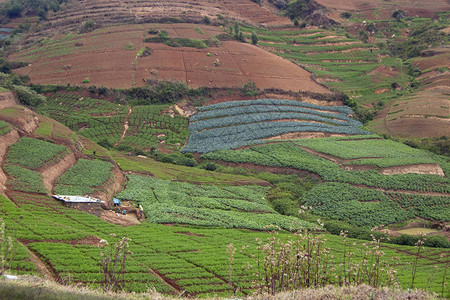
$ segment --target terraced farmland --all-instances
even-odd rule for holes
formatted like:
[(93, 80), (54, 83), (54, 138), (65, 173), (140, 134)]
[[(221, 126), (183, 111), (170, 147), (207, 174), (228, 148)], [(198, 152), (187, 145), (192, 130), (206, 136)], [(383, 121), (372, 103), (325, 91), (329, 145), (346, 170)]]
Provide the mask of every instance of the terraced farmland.
[(210, 226), (226, 228), (244, 228), (256, 230), (264, 230), (271, 224), (287, 230), (296, 230), (302, 227), (315, 227), (315, 225), (286, 216), (279, 215), (270, 206), (265, 198), (268, 191), (268, 187), (254, 186), (228, 187), (189, 184), (134, 175), (128, 175), (129, 180), (125, 189), (116, 196), (122, 199), (137, 201), (142, 204), (148, 221), (152, 223), (172, 223)]
[(397, 59), (389, 57), (382, 56), (379, 49), (369, 44), (363, 43), (359, 40), (348, 37), (343, 33), (319, 29), (291, 31), (272, 31), (260, 29), (255, 30), (251, 28), (242, 27), (241, 29), (250, 37), (250, 32), (255, 31), (258, 35), (259, 40), (258, 45), (271, 52), (295, 62), (316, 75), (316, 80), (330, 88), (334, 88), (344, 92), (359, 104), (367, 108), (371, 108), (379, 102), (385, 103), (390, 99), (397, 96), (397, 92), (390, 86), (395, 82), (405, 87), (408, 80), (407, 76), (402, 76), (400, 71), (401, 65)]
[(98, 160), (79, 159), (77, 163), (66, 171), (56, 182), (55, 191), (56, 194), (69, 195), (84, 195), (93, 193), (96, 187), (98, 187), (108, 180), (112, 175), (111, 171), (112, 167), (111, 163)]
[[(24, 246), (18, 244), (19, 250), (13, 267), (23, 273), (36, 273), (36, 268), (29, 260), (29, 255), (25, 246), (41, 257), (46, 264), (52, 267), (55, 277), (65, 280), (69, 278), (92, 287), (100, 287), (101, 280), (100, 253), (99, 242), (101, 238), (113, 242), (126, 235), (131, 238), (130, 249), (133, 253), (127, 264), (124, 285), (126, 291), (142, 292), (153, 286), (159, 292), (176, 294), (184, 291), (186, 295), (209, 296), (226, 296), (238, 286), (240, 290), (239, 295), (249, 294), (252, 290), (256, 261), (250, 257), (258, 254), (258, 237), (264, 244), (273, 236), (265, 232), (253, 232), (248, 230), (171, 226), (152, 224), (142, 224), (138, 226), (126, 227), (116, 226), (87, 213), (67, 208), (49, 197), (14, 192), (11, 196), (17, 206), (7, 198), (0, 196), (0, 215), (6, 222), (9, 228), (14, 228), (18, 238)], [(436, 292), (440, 292), (442, 274), (447, 258), (440, 258), (441, 253), (450, 254), (447, 250), (429, 248), (418, 261), (416, 287), (429, 287)], [(389, 257), (396, 256), (399, 260), (395, 267), (399, 274), (398, 278), (401, 286), (409, 287), (411, 283), (411, 263), (414, 259), (414, 248), (405, 246), (383, 245), (381, 249), (386, 253), (386, 262), (391, 263)], [(345, 244), (340, 236), (326, 235), (327, 240), (325, 246), (330, 248), (330, 255), (334, 256), (333, 263), (337, 265), (342, 262)], [(245, 246), (245, 252), (236, 251), (234, 258), (231, 286), (228, 281), (229, 275), (228, 255), (226, 249), (231, 242), (237, 250)], [(286, 241), (294, 236), (281, 232), (275, 236)], [(432, 272), (437, 272), (436, 280), (429, 286), (427, 280)], [(363, 250), (362, 242), (355, 240), (349, 240)], [(252, 265), (252, 269), (240, 269), (248, 264)], [(357, 261), (363, 258), (358, 256)]]
[[(205, 87), (232, 88), (240, 88), (249, 81), (254, 82), (260, 89), (277, 89), (321, 93), (330, 93), (327, 89), (313, 81), (308, 72), (291, 62), (248, 43), (229, 41), (217, 42), (210, 47), (202, 49), (191, 47), (172, 47), (162, 43), (144, 42), (147, 38), (155, 37), (151, 32), (166, 32), (170, 38), (189, 40), (203, 40), (226, 33), (221, 28), (197, 24), (158, 24), (152, 23), (143, 25), (126, 25), (101, 28), (87, 34), (77, 34), (69, 33), (44, 40), (12, 55), (10, 60), (30, 62), (28, 66), (15, 70), (17, 74), (30, 76), (32, 82), (37, 84), (80, 85), (87, 87), (93, 85), (111, 88), (127, 88), (144, 86), (148, 80), (171, 80), (182, 81), (192, 88)], [(152, 51), (151, 55), (139, 57), (139, 50), (148, 46)], [(200, 34), (195, 28), (199, 29), (205, 34)]]
[[(407, 174), (383, 175), (375, 170), (368, 169), (358, 170), (352, 170), (349, 165), (338, 165), (339, 159), (329, 157), (323, 158), (310, 153), (303, 149), (298, 145), (306, 145), (325, 152), (356, 158), (355, 163), (379, 165), (384, 166), (400, 165), (409, 163), (428, 162), (440, 163), (443, 169), (448, 170), (448, 163), (426, 155), (422, 152), (422, 156), (409, 147), (380, 139), (362, 138), (355, 137), (355, 139), (335, 138), (304, 140), (256, 146), (242, 150), (221, 150), (201, 155), (205, 159), (222, 161), (240, 164), (247, 163), (285, 169), (294, 169), (308, 172), (319, 175), (325, 183), (318, 185), (305, 195), (301, 201), (304, 205), (311, 206), (316, 213), (330, 218), (336, 218), (347, 221), (358, 226), (372, 227), (377, 225), (395, 223), (417, 217), (428, 218), (445, 222), (450, 221), (448, 213), (450, 202), (449, 190), (450, 182), (448, 177), (435, 175)], [(384, 154), (376, 147), (387, 143), (393, 143), (391, 153), (384, 148)], [(402, 199), (417, 199), (417, 206), (413, 201), (397, 203), (398, 194), (405, 194)], [(380, 159), (363, 157), (365, 155), (380, 155)], [(396, 157), (403, 152), (402, 157), (397, 161)], [(434, 196), (427, 201), (425, 196)], [(408, 158), (407, 153), (411, 154)]]
[(257, 143), (263, 143), (264, 139), (280, 137), (285, 134), (300, 133), (317, 133), (347, 135), (366, 134), (371, 134), (359, 128), (362, 124), (347, 116), (353, 112), (348, 106), (323, 106), (288, 100), (266, 99), (251, 101), (233, 101), (210, 105), (200, 108), (198, 113), (191, 117), (189, 128), (190, 132), (189, 141), (182, 151), (204, 153), (221, 149), (229, 149)]
[(71, 129), (79, 133), (95, 142), (106, 141), (108, 145), (125, 146), (143, 149), (149, 149), (153, 146), (158, 146), (165, 143), (175, 147), (183, 144), (187, 136), (187, 118), (183, 117), (167, 105), (157, 105), (128, 107), (98, 99), (84, 97), (68, 93), (57, 93), (49, 98), (47, 104), (39, 109), (42, 112), (48, 113), (51, 117), (61, 122)]
[(378, 138), (372, 138), (365, 136), (360, 137), (344, 138), (338, 137), (315, 139), (311, 139), (299, 140), (295, 142), (296, 144), (319, 152), (325, 154), (331, 155), (330, 159), (334, 159), (344, 165), (372, 165), (380, 168), (424, 164), (436, 164), (435, 156), (422, 150), (416, 149), (394, 141)]
[(7, 183), (11, 189), (20, 191), (45, 194), (49, 192), (43, 182), (43, 176), (38, 172), (36, 170), (45, 166), (57, 163), (66, 155), (70, 152), (65, 146), (53, 144), (48, 142), (26, 137), (24, 137), (17, 142), (11, 145), (6, 156), (5, 164), (3, 166), (4, 169), (9, 176)]

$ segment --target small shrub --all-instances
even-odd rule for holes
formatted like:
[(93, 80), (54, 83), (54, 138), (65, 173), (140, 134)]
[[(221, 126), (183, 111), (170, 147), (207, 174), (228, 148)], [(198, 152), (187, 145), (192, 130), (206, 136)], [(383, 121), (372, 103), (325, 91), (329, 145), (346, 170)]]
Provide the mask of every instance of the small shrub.
[(345, 19), (348, 19), (353, 15), (349, 12), (342, 12), (341, 15), (341, 17)]
[(126, 44), (125, 49), (128, 50), (134, 50), (135, 47), (133, 43), (130, 42)]
[(251, 38), (253, 46), (254, 44), (255, 46), (258, 42), (258, 38), (255, 32), (252, 32)]
[(203, 23), (207, 25), (211, 24), (211, 21), (209, 17), (208, 16), (204, 16), (203, 21)]
[(259, 94), (259, 90), (256, 85), (256, 83), (250, 81), (248, 82), (242, 86), (241, 90), (241, 94), (244, 96), (255, 96)]
[(81, 83), (84, 84), (90, 83), (90, 79), (88, 78), (84, 78)]
[(158, 30), (154, 29), (150, 29), (148, 32), (150, 34), (154, 34), (152, 35), (158, 34)]

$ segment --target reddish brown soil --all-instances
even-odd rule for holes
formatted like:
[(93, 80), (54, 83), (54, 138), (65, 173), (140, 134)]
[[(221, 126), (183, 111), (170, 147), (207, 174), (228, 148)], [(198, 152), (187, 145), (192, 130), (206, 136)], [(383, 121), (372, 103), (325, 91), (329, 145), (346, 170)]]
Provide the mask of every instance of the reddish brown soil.
[(3, 120), (13, 125), (19, 130), (28, 134), (31, 134), (38, 126), (38, 119), (34, 113), (29, 109), (25, 107), (21, 106), (16, 106), (12, 108), (14, 109), (14, 113), (8, 114), (0, 114), (0, 120)]
[[(295, 91), (307, 91), (319, 93), (328, 93), (327, 89), (316, 83), (310, 77), (310, 73), (293, 63), (250, 44), (231, 41), (223, 42), (222, 46), (203, 49), (181, 47), (177, 48), (158, 43), (145, 43), (154, 50), (151, 56), (138, 58), (135, 65), (136, 53), (144, 45), (143, 36), (148, 35), (147, 30), (152, 26), (167, 30), (172, 37), (196, 37), (203, 36), (194, 30), (196, 24), (147, 24), (145, 25), (136, 25), (118, 26), (115, 32), (114, 27), (95, 31), (78, 38), (66, 46), (71, 49), (68, 54), (54, 57), (45, 53), (31, 61), (31, 66), (15, 70), (22, 75), (29, 75), (34, 83), (49, 84), (96, 85), (117, 88), (128, 88), (134, 86), (144, 86), (146, 79), (161, 79), (185, 81), (192, 88), (203, 86), (225, 88), (239, 88), (249, 81), (253, 81), (260, 89), (275, 89)], [(25, 59), (33, 50), (36, 46), (11, 56), (12, 60)], [(206, 38), (210, 34), (217, 34), (218, 27), (201, 26)], [(129, 42), (136, 47), (132, 50), (124, 49)], [(81, 40), (85, 41), (82, 47), (73, 46)], [(89, 79), (89, 83), (81, 84), (84, 79)]]
[[(395, 1), (373, 0), (316, 0), (318, 3), (323, 5), (330, 10), (329, 16), (338, 21), (342, 21), (339, 13), (346, 11), (361, 14), (366, 19), (388, 19), (392, 17), (392, 12), (398, 9), (403, 9), (409, 16), (431, 17), (437, 12), (446, 11), (450, 10), (450, 3), (445, 0), (438, 0), (430, 2), (415, 1), (399, 0)], [(377, 15), (372, 14), (376, 8), (377, 12)]]
[(65, 9), (53, 14), (49, 13), (48, 19), (52, 24), (51, 30), (64, 30), (68, 28), (78, 28), (83, 21), (87, 20), (91, 20), (101, 25), (107, 25), (123, 23), (139, 23), (154, 22), (158, 20), (166, 20), (172, 18), (189, 22), (202, 23), (206, 15), (213, 22), (223, 22), (218, 18), (218, 14), (231, 21), (236, 20), (240, 22), (273, 27), (292, 27), (292, 23), (288, 18), (279, 16), (271, 11), (279, 12), (266, 4), (260, 6), (252, 1), (240, 0), (189, 0), (185, 1), (175, 0), (164, 1), (164, 5), (159, 1), (152, 0), (148, 1), (139, 0), (133, 2), (121, 0), (98, 0), (96, 1), (77, 1), (69, 2)]
[(266, 139), (269, 140), (280, 140), (301, 139), (312, 138), (331, 137), (337, 137), (348, 136), (344, 134), (337, 134), (318, 132), (296, 132), (294, 133), (288, 133)]
[(382, 133), (387, 133), (394, 137), (408, 138), (413, 137), (418, 138), (448, 136), (449, 134), (450, 119), (448, 118), (450, 109), (450, 99), (447, 97), (450, 92), (450, 72), (439, 70), (441, 67), (448, 66), (450, 62), (450, 50), (446, 48), (438, 48), (436, 49), (427, 49), (428, 52), (436, 55), (429, 57), (422, 57), (415, 59), (415, 65), (425, 72), (418, 78), (422, 84), (414, 94), (404, 96), (394, 100), (387, 105), (376, 118), (373, 123), (373, 129)]
[(8, 107), (15, 106), (18, 104), (13, 93), (11, 92), (2, 92), (4, 93), (0, 93), (0, 110), (5, 108)]
[(100, 218), (108, 222), (118, 225), (124, 226), (124, 227), (137, 225), (141, 223), (140, 222), (137, 218), (136, 214), (131, 213), (127, 213), (126, 215), (121, 214), (114, 211), (107, 210), (103, 210), (100, 215)]
[(51, 195), (53, 194), (53, 189), (55, 181), (63, 174), (72, 166), (77, 162), (76, 158), (74, 153), (70, 153), (60, 160), (48, 166), (45, 166), (37, 170), (43, 177), (42, 179), (45, 186)]
[(115, 166), (112, 170), (113, 176), (104, 183), (98, 190), (91, 194), (94, 197), (102, 200), (106, 202), (108, 207), (108, 202), (112, 199), (113, 195), (118, 192), (122, 189), (122, 184), (125, 179), (124, 175), (122, 173), (119, 168)]

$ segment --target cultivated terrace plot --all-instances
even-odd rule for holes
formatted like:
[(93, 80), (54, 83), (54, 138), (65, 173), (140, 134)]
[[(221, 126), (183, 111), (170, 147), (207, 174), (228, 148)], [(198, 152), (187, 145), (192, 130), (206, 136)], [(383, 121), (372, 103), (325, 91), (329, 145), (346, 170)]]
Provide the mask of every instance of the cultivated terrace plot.
[[(30, 62), (30, 65), (16, 70), (18, 74), (30, 76), (33, 83), (67, 85), (92, 85), (116, 88), (129, 88), (135, 86), (144, 86), (147, 79), (160, 80), (164, 79), (183, 81), (193, 88), (203, 86), (227, 88), (240, 88), (249, 81), (255, 82), (260, 89), (279, 89), (295, 91), (307, 91), (326, 94), (328, 90), (310, 79), (310, 73), (291, 62), (250, 44), (233, 41), (220, 42), (215, 36), (226, 33), (217, 27), (194, 24), (146, 24), (144, 25), (130, 25), (102, 28), (87, 34), (67, 34), (44, 40), (11, 56), (11, 60)], [(140, 54), (145, 47), (151, 48), (151, 53), (145, 56)]]
[(79, 159), (77, 163), (66, 171), (62, 176), (57, 179), (55, 189), (55, 194), (70, 195), (86, 195), (94, 192), (96, 187), (100, 186), (109, 179), (112, 175), (111, 171), (112, 167), (111, 163), (99, 160), (95, 160)]
[(306, 226), (314, 229), (315, 225), (286, 216), (278, 215), (269, 204), (265, 198), (268, 188), (259, 186), (224, 187), (209, 185), (197, 185), (158, 179), (135, 175), (129, 175), (126, 189), (117, 195), (117, 198), (136, 201), (142, 204), (148, 221), (154, 223), (175, 223), (197, 225), (203, 225), (226, 228), (246, 228), (256, 230), (264, 230), (270, 225), (278, 226), (286, 230), (295, 229)]
[(381, 168), (412, 165), (427, 164), (437, 164), (435, 157), (437, 156), (419, 149), (412, 148), (404, 144), (380, 138), (375, 138), (368, 136), (357, 136), (349, 138), (337, 137), (314, 139), (297, 140), (295, 143), (308, 149), (311, 149), (321, 153), (330, 155), (330, 160), (335, 159), (338, 163), (340, 159), (343, 165), (369, 165)]
[[(395, 166), (402, 169), (404, 164), (433, 163), (434, 170), (437, 163), (440, 170), (448, 170), (448, 163), (435, 156), (431, 156), (401, 144), (366, 137), (353, 139), (333, 138), (310, 140), (301, 140), (256, 146), (241, 150), (221, 150), (204, 154), (201, 158), (236, 163), (248, 163), (272, 167), (294, 169), (305, 171), (319, 175), (325, 183), (318, 185), (304, 195), (301, 201), (305, 205), (313, 207), (313, 211), (318, 214), (347, 221), (356, 225), (371, 228), (378, 225), (395, 223), (417, 217), (444, 222), (450, 221), (449, 209), (450, 201), (450, 182), (447, 176), (420, 174), (404, 174), (384, 175), (374, 169), (366, 168), (361, 169), (357, 166), (345, 165), (346, 161), (337, 156), (349, 157), (349, 163), (364, 164), (375, 166)], [(326, 153), (333, 153), (333, 157), (308, 150), (299, 145), (306, 145)], [(386, 143), (391, 145), (392, 153), (388, 150), (382, 151), (377, 147)], [(404, 154), (399, 157), (396, 151)], [(363, 157), (367, 155), (373, 157)]]
[[(37, 274), (36, 266), (29, 260), (30, 255), (26, 248), (42, 259), (54, 278), (58, 280), (67, 280), (98, 288), (103, 280), (100, 262), (100, 239), (105, 239), (113, 243), (125, 235), (131, 239), (129, 250), (133, 253), (127, 263), (123, 286), (126, 291), (143, 292), (151, 288), (163, 293), (172, 294), (184, 292), (185, 295), (208, 296), (227, 296), (239, 287), (239, 296), (250, 294), (254, 289), (257, 254), (258, 239), (264, 244), (268, 243), (272, 235), (266, 232), (257, 232), (240, 229), (230, 229), (171, 226), (145, 223), (138, 226), (124, 227), (114, 225), (86, 213), (68, 208), (48, 196), (31, 195), (15, 192), (10, 195), (14, 202), (0, 195), (0, 215), (16, 238), (20, 241), (12, 271), (21, 274)], [(418, 261), (415, 287), (428, 288), (436, 292), (441, 292), (443, 274), (449, 251), (442, 249), (426, 248)], [(415, 257), (415, 248), (388, 244), (381, 247), (386, 256), (381, 259), (397, 270), (396, 277), (402, 287), (410, 287), (412, 264)], [(363, 258), (364, 248), (362, 242), (350, 239), (347, 243), (339, 236), (326, 235), (327, 242), (323, 245), (330, 248), (330, 262), (337, 265), (343, 261), (345, 249), (354, 244), (356, 262)], [(237, 249), (233, 258), (230, 287), (229, 280), (229, 255), (226, 250), (230, 243)], [(284, 231), (274, 235), (284, 241), (298, 238)], [(436, 275), (434, 281), (428, 281), (432, 273)], [(393, 263), (390, 257), (398, 257), (398, 261)], [(244, 268), (250, 263), (251, 269)], [(446, 255), (443, 259), (440, 254)]]
[(0, 120), (0, 136), (4, 135), (10, 132), (11, 131), (11, 127), (8, 122), (2, 121)]
[(324, 106), (289, 100), (265, 99), (258, 100), (224, 102), (199, 108), (199, 112), (191, 117), (189, 127), (190, 133), (189, 140), (182, 152), (195, 152), (204, 153), (221, 149), (230, 149), (257, 143), (263, 143), (265, 139), (278, 137), (285, 134), (300, 133), (317, 133), (347, 135), (371, 134), (359, 128), (362, 124), (347, 116), (353, 113), (348, 106)]
[(66, 3), (63, 10), (53, 13), (49, 13), (48, 17), (54, 27), (63, 30), (69, 28), (74, 29), (78, 29), (82, 23), (88, 20), (104, 25), (110, 25), (128, 23), (154, 23), (158, 21), (172, 21), (175, 23), (180, 23), (184, 21), (190, 23), (201, 23), (205, 21), (205, 17), (212, 22), (222, 22), (224, 18), (252, 24), (262, 24), (273, 27), (284, 26), (282, 27), (291, 26), (292, 22), (286, 17), (280, 16), (271, 12), (271, 10), (252, 1), (242, 0), (227, 1), (213, 0), (192, 0), (186, 1), (172, 0), (161, 2), (156, 0), (144, 1), (98, 0), (94, 2), (88, 1), (75, 1)]
[(146, 149), (163, 144), (178, 146), (184, 143), (187, 138), (187, 118), (183, 117), (167, 105), (158, 105), (138, 106), (128, 107), (113, 103), (103, 100), (91, 98), (87, 98), (77, 95), (59, 92), (48, 98), (47, 104), (39, 108), (40, 112), (47, 113), (53, 118), (63, 123), (68, 127), (95, 142), (103, 141), (110, 145), (126, 146), (135, 148)]
[(256, 32), (259, 39), (258, 45), (263, 48), (300, 65), (317, 76), (315, 80), (331, 88), (335, 88), (344, 92), (360, 104), (370, 108), (375, 103), (398, 96), (396, 92), (391, 86), (394, 82), (404, 86), (408, 81), (408, 76), (402, 76), (401, 72), (397, 70), (399, 66), (398, 59), (382, 56), (379, 49), (367, 43), (363, 43), (357, 39), (346, 37), (344, 33), (334, 32), (327, 30), (317, 29), (274, 31), (241, 27), (242, 32), (247, 32), (246, 38), (250, 38), (252, 32)]
[(36, 171), (38, 169), (51, 164), (56, 163), (70, 152), (65, 146), (53, 144), (48, 142), (26, 137), (24, 137), (17, 142), (11, 145), (7, 154), (3, 168), (9, 176), (8, 185), (11, 189), (21, 191), (46, 194), (48, 192), (43, 183), (41, 174)]

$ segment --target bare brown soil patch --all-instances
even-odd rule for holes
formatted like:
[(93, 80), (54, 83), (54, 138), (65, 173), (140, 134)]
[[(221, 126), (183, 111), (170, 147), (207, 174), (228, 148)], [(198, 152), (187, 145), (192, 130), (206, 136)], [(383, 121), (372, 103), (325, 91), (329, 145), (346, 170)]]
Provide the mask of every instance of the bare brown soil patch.
[[(444, 0), (437, 0), (432, 2), (410, 1), (395, 1), (373, 0), (317, 0), (317, 2), (330, 10), (330, 16), (334, 19), (343, 21), (340, 17), (340, 13), (346, 11), (357, 13), (362, 15), (361, 17), (365, 19), (388, 19), (392, 16), (392, 12), (399, 9), (403, 10), (410, 16), (431, 17), (437, 12), (446, 11), (450, 10), (450, 5), (448, 1)], [(376, 15), (372, 12), (377, 8), (377, 13)]]
[(122, 189), (122, 184), (125, 179), (124, 175), (122, 173), (118, 167), (114, 166), (111, 171), (112, 171), (112, 177), (108, 179), (105, 183), (103, 183), (101, 187), (93, 193), (91, 195), (96, 198), (100, 199), (106, 202), (107, 203), (111, 200), (114, 194)]
[(174, 109), (182, 116), (186, 117), (190, 117), (196, 113), (196, 111), (195, 107), (191, 104), (187, 102), (181, 102), (174, 105)]
[(129, 128), (129, 124), (128, 119), (132, 112), (132, 108), (133, 107), (129, 106), (127, 115), (125, 116), (123, 128), (123, 132), (120, 139), (113, 145), (116, 146), (122, 141), (126, 134)]
[(108, 222), (119, 225), (124, 226), (131, 226), (140, 224), (139, 220), (137, 219), (136, 214), (128, 213), (125, 215), (109, 210), (105, 210), (100, 213), (100, 218)]
[(0, 120), (3, 120), (13, 125), (19, 130), (24, 132), (30, 134), (38, 127), (38, 119), (34, 113), (29, 109), (25, 107), (21, 106), (8, 107), (9, 113), (0, 113)]
[[(15, 70), (22, 75), (29, 75), (33, 83), (49, 84), (96, 85), (117, 88), (127, 88), (144, 85), (147, 79), (163, 79), (184, 81), (192, 88), (203, 86), (222, 88), (239, 88), (249, 81), (253, 81), (260, 89), (278, 89), (288, 91), (307, 91), (319, 93), (328, 93), (329, 91), (311, 79), (311, 74), (292, 62), (250, 44), (231, 41), (222, 42), (222, 46), (203, 49), (181, 47), (177, 48), (158, 43), (144, 43), (153, 50), (152, 56), (140, 57), (135, 65), (137, 51), (144, 46), (143, 36), (148, 36), (148, 29), (152, 27), (167, 30), (171, 36), (207, 38), (208, 34), (218, 34), (218, 27), (199, 26), (205, 32), (204, 36), (195, 31), (196, 24), (146, 24), (121, 26), (104, 29), (100, 29), (81, 36), (85, 43), (81, 48), (69, 44), (70, 51), (64, 55), (42, 53), (40, 56), (31, 61), (32, 66)], [(11, 60), (22, 60), (39, 48), (37, 45), (11, 56)], [(133, 44), (134, 50), (125, 50), (126, 44)], [(89, 83), (81, 84), (84, 79), (89, 79)]]
[(273, 7), (268, 8), (263, 5), (259, 5), (253, 2), (244, 0), (225, 1), (215, 0), (189, 0), (185, 1), (173, 0), (164, 1), (164, 5), (159, 1), (154, 0), (146, 1), (135, 1), (130, 5), (127, 1), (115, 0), (110, 1), (102, 0), (98, 0), (94, 2), (90, 1), (76, 1), (68, 3), (65, 9), (55, 13), (49, 13), (49, 19), (54, 27), (63, 30), (78, 27), (81, 23), (87, 19), (94, 21), (99, 24), (106, 25), (110, 25), (124, 23), (154, 23), (155, 21), (173, 19), (182, 20), (186, 22), (202, 23), (205, 16), (208, 16), (212, 22), (221, 22), (218, 18), (219, 13), (226, 19), (257, 25), (261, 25), (273, 27), (292, 27), (292, 23), (288, 18), (272, 13)]
[(385, 168), (380, 171), (383, 175), (402, 174), (412, 173), (421, 174), (427, 174), (432, 175), (445, 176), (445, 175), (442, 169), (439, 165), (440, 164), (416, 164), (418, 165), (398, 166)]
[(45, 186), (51, 195), (53, 194), (53, 189), (55, 181), (63, 174), (72, 166), (77, 162), (76, 158), (74, 152), (68, 154), (63, 158), (49, 166), (45, 166), (37, 170), (43, 177), (42, 179)]
[(4, 93), (0, 93), (0, 110), (5, 108), (8, 107), (15, 106), (18, 104), (14, 95), (12, 92), (2, 92)]
[(294, 132), (296, 133), (291, 133), (283, 134), (281, 135), (268, 138), (265, 140), (280, 140), (301, 139), (312, 138), (333, 137), (337, 137), (348, 136), (344, 134), (337, 134), (318, 132)]

